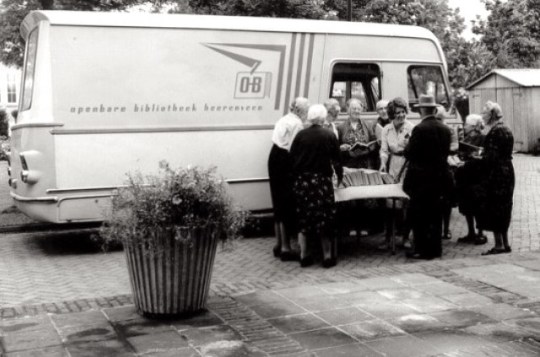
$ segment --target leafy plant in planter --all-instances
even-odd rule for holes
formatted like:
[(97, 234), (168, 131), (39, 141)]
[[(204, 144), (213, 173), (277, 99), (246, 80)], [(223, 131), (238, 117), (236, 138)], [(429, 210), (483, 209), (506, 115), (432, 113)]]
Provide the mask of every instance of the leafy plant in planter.
[(124, 245), (136, 307), (142, 314), (150, 316), (188, 314), (203, 309), (208, 293), (217, 242), (235, 238), (245, 222), (246, 213), (237, 209), (233, 204), (227, 190), (227, 184), (215, 174), (215, 168), (207, 169), (196, 167), (172, 169), (167, 162), (161, 161), (159, 175), (143, 177), (140, 173), (128, 175), (128, 182), (113, 198), (112, 210), (110, 216), (101, 229), (101, 235), (105, 243), (120, 242)]

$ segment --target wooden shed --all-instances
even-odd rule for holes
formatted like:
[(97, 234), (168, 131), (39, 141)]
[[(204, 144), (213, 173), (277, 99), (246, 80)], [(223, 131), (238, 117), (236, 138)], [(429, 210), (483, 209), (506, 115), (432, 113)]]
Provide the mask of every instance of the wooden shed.
[(540, 69), (496, 69), (481, 78), (468, 86), (470, 113), (481, 113), (486, 101), (490, 100), (498, 103), (501, 107), (504, 115), (503, 120), (512, 130), (515, 140), (514, 149), (518, 151), (527, 152), (532, 150), (540, 137)]

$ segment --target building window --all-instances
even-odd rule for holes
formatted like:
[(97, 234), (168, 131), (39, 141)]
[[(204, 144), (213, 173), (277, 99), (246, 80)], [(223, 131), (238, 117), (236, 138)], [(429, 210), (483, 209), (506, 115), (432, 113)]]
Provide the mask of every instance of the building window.
[(409, 105), (413, 111), (419, 111), (413, 106), (418, 103), (418, 98), (422, 95), (430, 95), (434, 97), (437, 103), (443, 105), (447, 111), (450, 109), (450, 102), (448, 92), (441, 67), (440, 66), (418, 65), (408, 67), (408, 87)]
[(17, 102), (16, 83), (16, 74), (12, 72), (8, 72), (7, 75), (7, 102), (10, 103), (15, 103)]
[(380, 100), (381, 96), (380, 83), (380, 70), (378, 65), (371, 63), (338, 63), (333, 66), (331, 89), (329, 96), (336, 99), (340, 102), (342, 113), (347, 110), (346, 105), (347, 101), (352, 98), (358, 99), (364, 104), (365, 111), (374, 112), (376, 103)]

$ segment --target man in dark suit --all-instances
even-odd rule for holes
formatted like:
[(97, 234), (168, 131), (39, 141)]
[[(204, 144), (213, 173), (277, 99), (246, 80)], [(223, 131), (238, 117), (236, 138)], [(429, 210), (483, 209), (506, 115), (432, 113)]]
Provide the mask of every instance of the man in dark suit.
[(451, 178), (447, 161), (450, 149), (451, 135), (449, 128), (436, 118), (437, 106), (433, 96), (421, 95), (418, 106), (423, 121), (413, 129), (411, 137), (404, 153), (408, 163), (408, 169), (404, 181), (404, 190), (410, 197), (410, 203), (408, 212), (414, 235), (414, 251), (407, 254), (408, 257), (418, 259), (433, 259), (442, 255), (441, 230), (443, 199), (447, 193)]

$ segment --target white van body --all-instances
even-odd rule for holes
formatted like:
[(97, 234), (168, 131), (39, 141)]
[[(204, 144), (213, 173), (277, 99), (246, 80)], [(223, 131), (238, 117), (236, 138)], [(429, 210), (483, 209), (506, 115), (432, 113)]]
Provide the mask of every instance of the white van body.
[[(225, 177), (238, 204), (251, 211), (268, 211), (272, 208), (268, 182), (267, 163), (274, 123), (287, 112), (292, 98), (305, 96), (313, 103), (321, 103), (335, 95), (342, 102), (352, 96), (361, 97), (367, 108), (364, 118), (371, 121), (377, 117), (373, 106), (379, 98), (407, 97), (412, 105), (423, 91), (435, 94), (438, 101), (448, 106), (450, 102), (445, 59), (438, 41), (430, 31), (419, 27), (327, 21), (186, 15), (45, 11), (29, 13), (21, 25), (21, 32), (27, 43), (19, 114), (16, 125), (12, 126), (11, 193), (19, 209), (34, 219), (56, 223), (101, 221), (107, 212), (112, 191), (125, 182), (127, 171), (157, 172), (159, 160), (168, 160), (173, 167), (190, 165), (217, 166), (218, 173)], [(409, 119), (418, 119), (418, 114), (410, 112)]]

